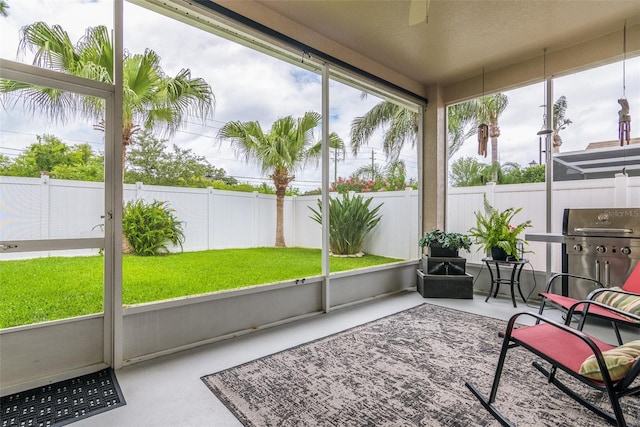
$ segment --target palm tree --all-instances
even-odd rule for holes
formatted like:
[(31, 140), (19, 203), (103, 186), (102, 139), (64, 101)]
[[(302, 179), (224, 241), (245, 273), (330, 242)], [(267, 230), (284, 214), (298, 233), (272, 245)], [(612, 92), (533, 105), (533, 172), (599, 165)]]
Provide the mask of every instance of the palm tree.
[(564, 95), (559, 97), (553, 106), (553, 152), (558, 153), (562, 144), (562, 140), (559, 134), (560, 131), (566, 128), (566, 126), (573, 122), (569, 119), (565, 117), (567, 106), (566, 98)]
[(498, 121), (499, 117), (506, 108), (508, 104), (508, 97), (502, 93), (498, 93), (493, 95), (485, 96), (476, 99), (476, 118), (479, 123), (486, 123), (489, 127), (489, 136), (491, 139), (491, 163), (494, 164), (498, 162), (498, 139), (500, 135), (500, 130)]
[[(148, 49), (142, 54), (132, 54), (125, 50), (123, 62), (123, 107), (122, 155), (124, 168), (127, 147), (132, 143), (132, 138), (142, 127), (152, 130), (163, 130), (170, 136), (184, 124), (189, 114), (195, 114), (203, 119), (211, 112), (215, 99), (210, 86), (201, 78), (191, 78), (190, 69), (183, 69), (174, 77), (166, 76), (160, 65), (160, 58), (153, 50)], [(109, 31), (105, 26), (89, 27), (77, 44), (73, 45), (66, 31), (59, 25), (50, 26), (42, 21), (21, 28), (20, 52), (29, 50), (35, 53), (34, 65), (110, 84), (114, 83), (113, 69), (114, 53)], [(82, 116), (99, 121), (95, 128), (104, 130), (103, 114), (104, 100), (80, 96), (59, 90), (4, 79), (0, 79), (0, 94), (21, 93), (23, 103), (32, 111), (43, 110), (52, 120), (66, 121), (67, 116), (79, 112)]]
[(352, 177), (360, 179), (368, 179), (374, 181), (378, 179), (383, 179), (385, 175), (385, 171), (381, 166), (376, 163), (361, 166), (352, 173)]
[[(219, 131), (217, 138), (229, 140), (234, 147), (237, 155), (244, 158), (247, 162), (254, 161), (260, 165), (263, 173), (268, 173), (274, 184), (276, 191), (276, 247), (286, 247), (284, 236), (283, 216), (284, 212), (284, 199), (289, 183), (296, 178), (290, 173), (310, 160), (318, 160), (321, 154), (322, 141), (315, 142), (313, 130), (321, 123), (321, 114), (314, 112), (306, 112), (303, 117), (296, 119), (291, 116), (280, 118), (273, 123), (269, 132), (265, 133), (258, 122), (254, 121), (244, 122), (236, 121), (228, 122)], [(344, 144), (341, 138), (335, 133), (331, 133), (329, 143), (330, 147), (344, 150)]]
[(413, 148), (417, 139), (418, 123), (418, 115), (414, 112), (389, 101), (382, 101), (376, 105), (363, 116), (357, 117), (352, 121), (351, 128), (351, 145), (353, 156), (357, 155), (362, 146), (367, 145), (374, 132), (379, 128), (385, 128), (383, 139), (383, 150), (388, 160), (393, 161), (398, 160), (400, 153), (406, 142), (410, 142)]

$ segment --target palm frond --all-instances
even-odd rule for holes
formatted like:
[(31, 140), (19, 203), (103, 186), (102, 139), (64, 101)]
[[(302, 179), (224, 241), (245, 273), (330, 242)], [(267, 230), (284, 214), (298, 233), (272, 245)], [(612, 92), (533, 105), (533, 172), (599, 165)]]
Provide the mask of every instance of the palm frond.
[(376, 105), (363, 116), (357, 117), (352, 121), (350, 134), (352, 154), (357, 155), (359, 151), (363, 146), (367, 145), (371, 137), (377, 129), (385, 126), (393, 120), (397, 115), (397, 111), (403, 108), (396, 104), (386, 101), (382, 101)]
[(398, 159), (405, 144), (409, 142), (413, 148), (417, 137), (416, 121), (417, 117), (416, 113), (401, 107), (395, 111), (395, 115), (393, 120), (391, 120), (388, 128), (384, 135), (383, 143), (383, 147), (385, 154), (390, 161), (394, 161)]
[(447, 116), (447, 142), (448, 150), (447, 155), (449, 159), (460, 149), (466, 140), (477, 133), (476, 116), (476, 109), (473, 101), (468, 101), (463, 103), (452, 105), (448, 107)]

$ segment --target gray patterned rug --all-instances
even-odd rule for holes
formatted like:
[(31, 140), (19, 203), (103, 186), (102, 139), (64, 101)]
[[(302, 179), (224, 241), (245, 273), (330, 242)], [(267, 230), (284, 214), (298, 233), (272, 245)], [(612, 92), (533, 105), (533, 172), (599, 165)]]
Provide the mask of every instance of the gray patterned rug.
[[(245, 426), (489, 426), (498, 425), (464, 385), (466, 380), (472, 380), (483, 393), (489, 394), (501, 343), (496, 333), (506, 326), (504, 321), (423, 303), (419, 306), (349, 330), (232, 368), (203, 377), (203, 381)], [(536, 357), (522, 348), (509, 350), (496, 403), (497, 408), (518, 426), (599, 426), (608, 424), (547, 383), (542, 375), (530, 365)], [(640, 396), (622, 399), (627, 422), (633, 425), (640, 424)], [(576, 389), (585, 390), (596, 400), (606, 402), (606, 398), (564, 375), (564, 379)]]

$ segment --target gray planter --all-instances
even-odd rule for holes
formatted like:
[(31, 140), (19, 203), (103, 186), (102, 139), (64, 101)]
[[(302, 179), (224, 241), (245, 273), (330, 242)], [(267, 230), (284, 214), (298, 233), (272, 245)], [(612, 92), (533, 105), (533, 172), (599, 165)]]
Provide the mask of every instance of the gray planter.
[(433, 257), (457, 257), (459, 253), (458, 249), (453, 249), (437, 246), (429, 246), (427, 250), (428, 256)]
[(466, 259), (463, 257), (443, 257), (423, 256), (421, 269), (427, 274), (440, 275), (464, 275), (466, 271)]
[(438, 275), (426, 274), (418, 268), (417, 273), (417, 291), (425, 298), (444, 298), (467, 299), (473, 299), (473, 276), (466, 273), (462, 275)]

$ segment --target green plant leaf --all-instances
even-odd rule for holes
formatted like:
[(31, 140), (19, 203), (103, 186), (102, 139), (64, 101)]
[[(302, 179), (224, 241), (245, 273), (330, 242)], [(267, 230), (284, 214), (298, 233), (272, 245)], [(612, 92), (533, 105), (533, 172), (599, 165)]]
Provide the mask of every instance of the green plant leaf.
[[(382, 217), (378, 213), (383, 204), (383, 202), (374, 208), (369, 208), (373, 199), (369, 198), (365, 200), (362, 196), (358, 195), (352, 197), (348, 193), (339, 198), (330, 198), (329, 215), (329, 243), (331, 252), (335, 254), (346, 255), (358, 254), (361, 250), (366, 236), (380, 221)], [(320, 224), (322, 223), (322, 205), (320, 200), (317, 200), (318, 209), (308, 208), (314, 213), (309, 217)]]
[(169, 253), (168, 244), (181, 247), (184, 242), (183, 223), (176, 218), (174, 210), (165, 202), (155, 200), (147, 204), (142, 200), (128, 202), (125, 206), (123, 220), (123, 233), (128, 240), (136, 255), (145, 256), (150, 256)]

